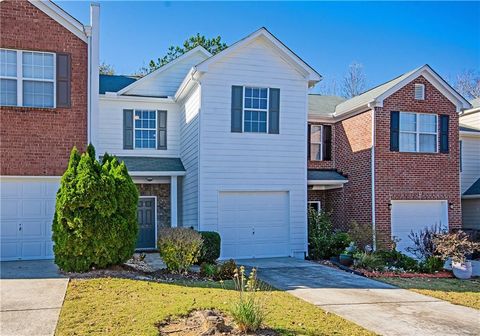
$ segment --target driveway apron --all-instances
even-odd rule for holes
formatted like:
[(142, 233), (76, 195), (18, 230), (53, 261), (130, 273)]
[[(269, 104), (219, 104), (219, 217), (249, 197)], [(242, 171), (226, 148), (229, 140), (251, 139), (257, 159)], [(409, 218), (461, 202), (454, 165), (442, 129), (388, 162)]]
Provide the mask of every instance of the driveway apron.
[(250, 267), (257, 267), (260, 278), (276, 288), (284, 290), (295, 296), (340, 316), (376, 333), (383, 335), (480, 335), (480, 312), (474, 309), (452, 304), (448, 302), (403, 289), (370, 279), (311, 262), (289, 258), (273, 258), (269, 259), (261, 259), (239, 260), (238, 263)]

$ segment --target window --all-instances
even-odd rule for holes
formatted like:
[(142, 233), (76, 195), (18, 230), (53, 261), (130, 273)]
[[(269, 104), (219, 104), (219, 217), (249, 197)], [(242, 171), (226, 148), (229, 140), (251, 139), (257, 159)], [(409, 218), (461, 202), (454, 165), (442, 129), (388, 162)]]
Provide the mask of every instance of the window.
[(13, 106), (42, 107), (55, 107), (55, 54), (51, 53), (23, 51), (0, 49), (0, 105)]
[(323, 126), (321, 125), (310, 125), (310, 160), (313, 161), (321, 161), (323, 158), (323, 154), (322, 156), (323, 151), (322, 144), (323, 146), (322, 138), (322, 134)]
[(135, 110), (134, 115), (134, 140), (135, 148), (144, 149), (156, 149), (157, 127), (157, 115), (156, 111), (148, 110)]
[(418, 113), (400, 112), (400, 145), (399, 150), (402, 152), (430, 152), (432, 153), (437, 152), (437, 115), (433, 114), (422, 114)]
[(425, 98), (425, 88), (424, 84), (415, 84), (414, 87), (414, 91), (415, 99), (418, 100), (424, 100)]
[(244, 112), (244, 132), (259, 133), (267, 133), (268, 104), (268, 88), (261, 88), (245, 87), (244, 90)]
[(308, 209), (312, 209), (316, 211), (318, 214), (321, 210), (321, 202), (319, 201), (308, 201)]

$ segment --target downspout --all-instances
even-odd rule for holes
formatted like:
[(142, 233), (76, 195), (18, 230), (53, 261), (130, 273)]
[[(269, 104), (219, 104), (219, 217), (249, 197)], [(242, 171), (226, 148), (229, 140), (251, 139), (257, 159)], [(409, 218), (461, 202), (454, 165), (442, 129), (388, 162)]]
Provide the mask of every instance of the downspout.
[(87, 48), (88, 52), (87, 61), (87, 117), (87, 143), (88, 145), (91, 141), (91, 26), (85, 26), (85, 33), (87, 37)]
[(372, 241), (373, 245), (372, 247), (375, 251), (377, 247), (376, 232), (376, 218), (375, 203), (376, 205), (375, 198), (375, 139), (376, 135), (375, 130), (376, 126), (375, 119), (375, 111), (376, 101), (374, 100), (368, 104), (368, 107), (371, 108), (372, 114), (372, 125), (371, 123), (372, 131), (371, 157), (371, 198), (372, 210), (371, 208), (372, 216)]
[(100, 6), (97, 2), (90, 5), (90, 26), (86, 27), (88, 28), (88, 95), (87, 93), (88, 101), (88, 142), (94, 145), (97, 145), (96, 130), (98, 126), (99, 87), (99, 26)]

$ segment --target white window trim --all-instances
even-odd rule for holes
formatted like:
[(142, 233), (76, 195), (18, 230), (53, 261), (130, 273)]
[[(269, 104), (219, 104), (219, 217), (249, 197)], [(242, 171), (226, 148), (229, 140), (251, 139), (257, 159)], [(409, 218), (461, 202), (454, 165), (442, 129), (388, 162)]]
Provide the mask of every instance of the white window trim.
[[(309, 147), (310, 145), (309, 151), (310, 155), (309, 160), (318, 162), (319, 161), (323, 161), (323, 138), (324, 126), (322, 125), (318, 125), (310, 124), (310, 138)], [(320, 141), (319, 143), (315, 142), (312, 142), (312, 138), (311, 136), (313, 127), (320, 127)], [(311, 145), (313, 144), (317, 145), (318, 144), (321, 146), (319, 147), (320, 153), (320, 158), (319, 160), (315, 159), (312, 159)]]
[[(425, 100), (425, 85), (420, 83), (416, 83), (418, 84), (414, 84), (414, 96), (415, 100)], [(420, 87), (422, 90), (422, 96), (419, 98), (418, 99), (416, 95), (417, 89), (417, 87)]]
[(322, 212), (321, 211), (321, 201), (308, 201), (307, 204), (307, 209), (311, 208), (310, 207), (310, 204), (317, 204), (318, 206), (318, 213)]
[[(133, 149), (142, 150), (156, 150), (158, 145), (158, 110), (142, 109), (134, 109), (133, 116)], [(146, 111), (150, 112), (154, 111), (155, 113), (155, 129), (154, 127), (155, 135), (155, 146), (152, 148), (136, 147), (136, 130), (153, 130), (150, 128), (136, 128), (135, 123), (135, 115), (137, 111)]]
[[(56, 54), (52, 52), (48, 52), (33, 50), (10, 49), (8, 48), (0, 48), (2, 50), (12, 51), (16, 52), (17, 66), (17, 77), (7, 76), (1, 76), (0, 74), (0, 79), (12, 79), (17, 81), (17, 105), (3, 105), (6, 106), (16, 107), (39, 108), (56, 108)], [(23, 77), (23, 56), (22, 58), (24, 52), (29, 53), (40, 53), (53, 55), (53, 79), (49, 79), (27, 78)], [(23, 82), (26, 81), (53, 82), (53, 107), (29, 106), (23, 106)]]
[[(399, 118), (399, 138), (402, 133), (407, 134), (415, 134), (416, 142), (416, 147), (414, 151), (400, 150), (400, 138), (399, 141), (399, 151), (409, 153), (438, 153), (439, 149), (439, 143), (438, 145), (439, 137), (439, 133), (438, 114), (425, 113), (409, 112), (404, 111), (399, 114), (405, 113), (403, 114), (414, 114), (416, 119), (415, 123), (416, 127), (415, 131), (402, 131), (401, 126), (401, 115)], [(419, 115), (435, 115), (436, 132), (430, 132), (420, 131), (420, 120)], [(420, 151), (420, 135), (435, 135), (435, 151)]]
[[(242, 133), (255, 134), (270, 134), (268, 133), (269, 127), (269, 97), (270, 91), (268, 87), (252, 86), (248, 85), (244, 85), (243, 87), (242, 104)], [(245, 122), (245, 111), (247, 110), (249, 111), (266, 112), (266, 132), (245, 132), (244, 128)], [(246, 88), (261, 89), (266, 89), (267, 91), (267, 107), (266, 109), (254, 108), (246, 108), (245, 105), (245, 96)]]

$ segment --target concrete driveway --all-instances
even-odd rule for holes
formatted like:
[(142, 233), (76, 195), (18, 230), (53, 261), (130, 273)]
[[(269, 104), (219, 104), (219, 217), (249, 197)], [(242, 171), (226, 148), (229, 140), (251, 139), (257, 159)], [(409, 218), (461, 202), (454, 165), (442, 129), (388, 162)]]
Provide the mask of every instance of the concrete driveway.
[(0, 285), (1, 308), (0, 315), (0, 335), (13, 335), (17, 336), (24, 335), (53, 335), (55, 330), (67, 287), (68, 279), (59, 274), (56, 265), (51, 261), (23, 261), (1, 262)]
[(261, 259), (239, 260), (238, 263), (246, 266), (258, 268), (260, 278), (275, 287), (286, 291), (325, 310), (343, 317), (381, 335), (480, 335), (480, 311), (452, 304), (441, 300), (419, 294), (376, 281), (311, 262), (289, 258), (273, 258), (271, 259)]

